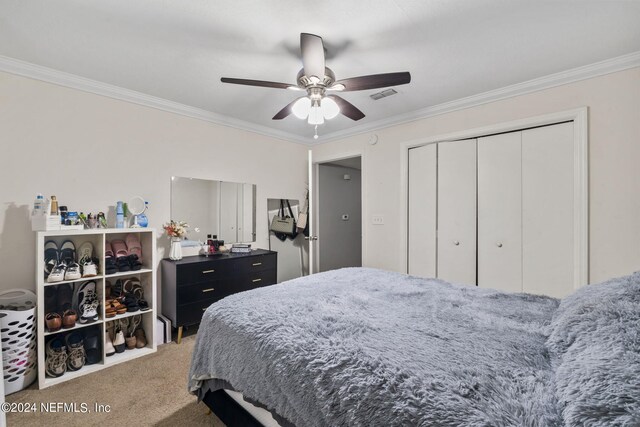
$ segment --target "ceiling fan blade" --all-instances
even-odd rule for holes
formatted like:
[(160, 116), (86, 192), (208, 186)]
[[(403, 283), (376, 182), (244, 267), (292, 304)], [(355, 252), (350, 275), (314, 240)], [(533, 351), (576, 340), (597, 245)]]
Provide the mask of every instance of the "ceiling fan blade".
[(222, 77), (220, 82), (227, 83), (263, 87), (283, 89), (287, 89), (290, 88), (295, 89), (299, 88), (295, 85), (284, 83), (266, 81), (231, 78)]
[(292, 106), (301, 98), (297, 98), (287, 105), (275, 115), (272, 119), (273, 120), (281, 120), (288, 116), (292, 113)]
[(300, 38), (300, 42), (303, 66), (305, 75), (308, 77), (315, 76), (320, 80), (322, 80), (325, 74), (325, 56), (322, 38), (316, 35), (305, 33), (301, 33)]
[(340, 108), (340, 113), (351, 119), (355, 121), (359, 120), (365, 117), (365, 114), (352, 104), (340, 97), (335, 95), (327, 95), (327, 97), (331, 98), (337, 103)]
[(411, 80), (411, 76), (409, 72), (398, 72), (394, 73), (389, 73), (373, 75), (348, 78), (335, 82), (334, 86), (340, 84), (344, 86), (343, 91), (354, 91), (372, 89), (401, 85), (409, 83)]

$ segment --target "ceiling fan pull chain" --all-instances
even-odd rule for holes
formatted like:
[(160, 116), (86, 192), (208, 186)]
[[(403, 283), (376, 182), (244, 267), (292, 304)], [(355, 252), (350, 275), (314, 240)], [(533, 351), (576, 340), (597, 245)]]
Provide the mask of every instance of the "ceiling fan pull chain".
[(318, 126), (316, 123), (314, 130), (315, 130), (314, 139), (318, 139), (318, 135), (317, 130)]

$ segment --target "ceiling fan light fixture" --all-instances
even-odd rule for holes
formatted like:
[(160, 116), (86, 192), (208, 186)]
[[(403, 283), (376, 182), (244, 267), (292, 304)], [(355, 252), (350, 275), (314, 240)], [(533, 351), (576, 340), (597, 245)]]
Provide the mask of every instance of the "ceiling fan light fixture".
[(338, 83), (328, 88), (328, 90), (343, 91), (345, 88), (344, 84)]
[(309, 77), (310, 82), (315, 85), (319, 83), (320, 82), (320, 78), (314, 75)]
[(320, 125), (324, 123), (324, 118), (323, 113), (321, 108), (318, 104), (314, 104), (309, 111), (308, 122), (311, 125)]
[(332, 119), (336, 117), (340, 112), (340, 108), (336, 102), (332, 98), (326, 97), (321, 100), (321, 107), (322, 113), (325, 119)]
[(311, 100), (307, 97), (301, 97), (295, 102), (291, 108), (292, 113), (299, 119), (305, 119), (309, 115), (311, 107)]

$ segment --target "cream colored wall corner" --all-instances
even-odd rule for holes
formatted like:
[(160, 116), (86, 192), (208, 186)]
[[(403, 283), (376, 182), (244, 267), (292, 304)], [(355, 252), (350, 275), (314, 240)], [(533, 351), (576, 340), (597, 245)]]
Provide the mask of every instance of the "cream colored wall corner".
[[(380, 141), (375, 145), (368, 144), (371, 132), (327, 143), (313, 147), (314, 158), (329, 158), (345, 153), (363, 153), (363, 181), (364, 261), (364, 265), (398, 271), (406, 271), (401, 252), (399, 236), (403, 233), (399, 221), (402, 185), (400, 175), (401, 143), (426, 137), (446, 134), (585, 106), (589, 108), (589, 211), (590, 283), (598, 282), (611, 277), (627, 274), (640, 269), (640, 67), (626, 70), (487, 104), (391, 127), (376, 131)], [(385, 215), (385, 225), (371, 225), (371, 215)]]
[[(170, 219), (170, 179), (172, 175), (251, 183), (257, 184), (257, 241), (255, 247), (268, 248), (267, 198), (304, 199), (307, 178), (307, 147), (301, 145), (166, 112), (155, 109), (5, 73), (0, 73), (0, 174), (2, 181), (0, 188), (0, 272), (0, 289), (16, 288), (35, 289), (35, 236), (30, 227), (30, 208), (38, 191), (48, 196), (55, 194), (60, 202), (72, 209), (87, 212), (107, 211), (118, 200), (127, 200), (135, 195), (141, 195), (150, 202), (149, 217), (151, 226), (156, 228), (161, 237), (161, 224)], [(158, 239), (158, 259), (167, 256), (168, 242), (164, 236)]]

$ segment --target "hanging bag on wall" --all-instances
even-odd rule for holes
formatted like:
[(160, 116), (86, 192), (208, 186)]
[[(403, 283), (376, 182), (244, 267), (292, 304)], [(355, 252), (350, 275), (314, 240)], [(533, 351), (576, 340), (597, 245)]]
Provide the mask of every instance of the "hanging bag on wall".
[[(284, 207), (284, 201), (282, 198), (280, 201), (280, 207), (279, 211), (277, 215), (273, 217), (270, 227), (270, 230), (273, 231), (280, 240), (283, 240), (290, 236), (296, 237), (295, 236), (297, 233), (295, 220), (290, 206), (288, 200), (286, 201), (289, 211), (290, 215), (285, 216)], [(284, 235), (284, 239), (280, 235)]]
[(308, 237), (309, 233), (308, 215), (309, 209), (309, 191), (307, 190), (303, 207), (298, 217), (297, 225), (297, 229), (298, 233), (302, 233)]

